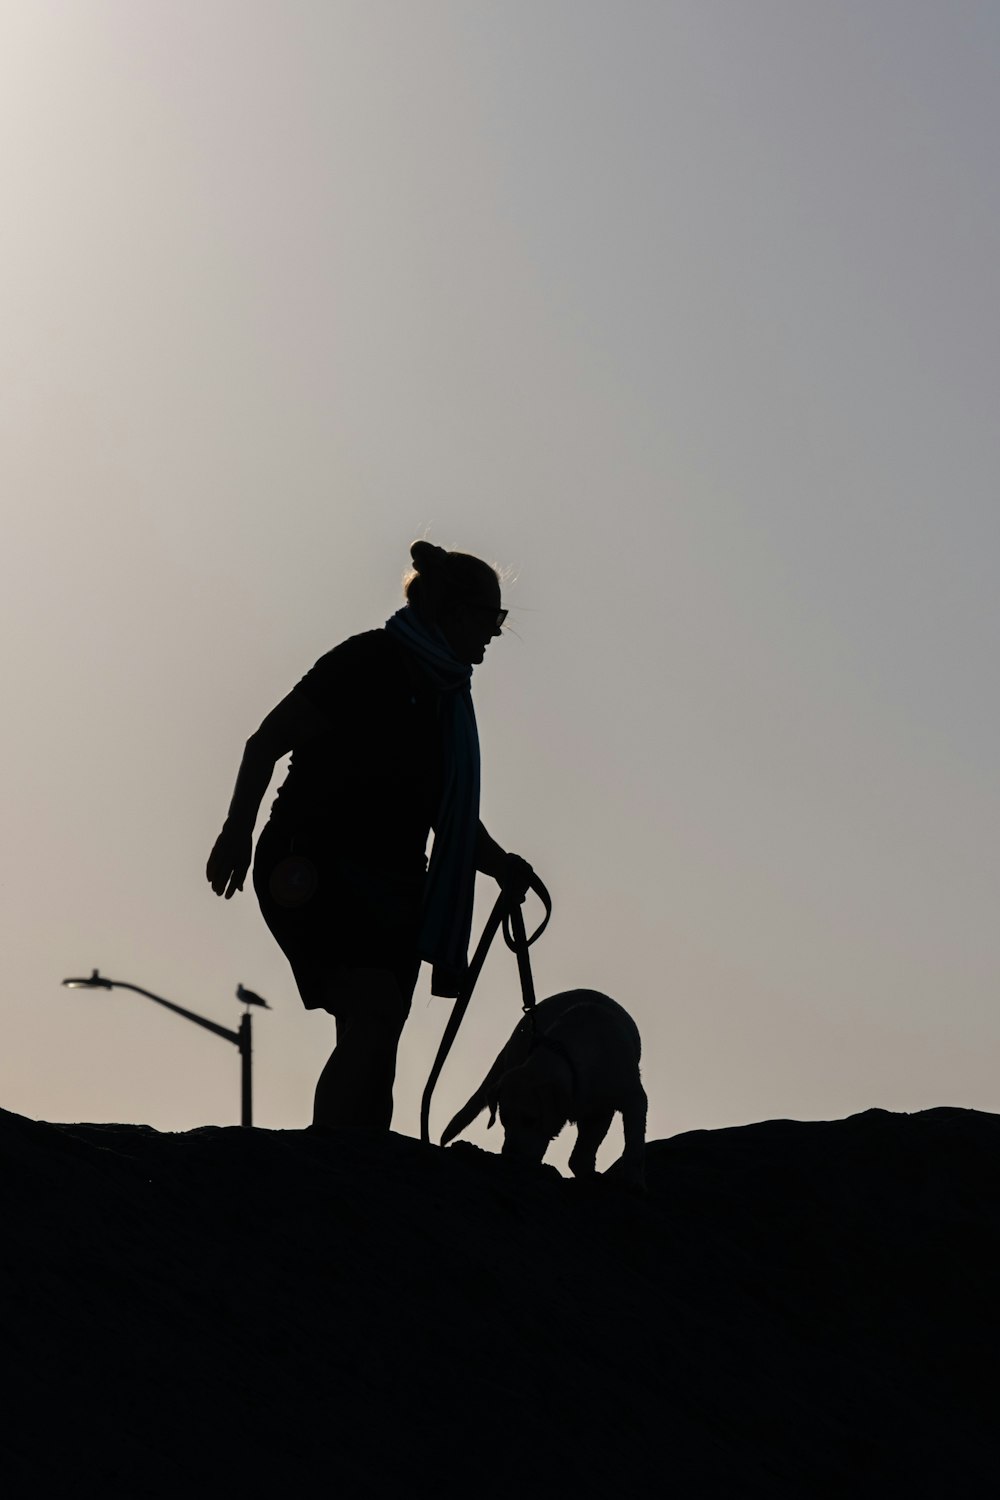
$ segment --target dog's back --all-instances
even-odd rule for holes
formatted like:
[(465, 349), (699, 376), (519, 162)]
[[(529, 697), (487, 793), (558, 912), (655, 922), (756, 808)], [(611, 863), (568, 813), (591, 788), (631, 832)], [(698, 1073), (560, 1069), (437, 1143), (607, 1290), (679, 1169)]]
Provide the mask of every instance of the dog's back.
[[(608, 995), (588, 989), (577, 989), (556, 994), (538, 1003), (534, 1009), (535, 1027), (544, 1034), (556, 1035), (571, 1028), (575, 1031), (581, 1031), (579, 1011), (587, 1012), (586, 1028), (602, 1034), (615, 1048), (628, 1053), (637, 1065), (641, 1057), (641, 1039), (637, 1026), (628, 1011)], [(526, 1024), (531, 1033), (531, 1015), (525, 1014), (514, 1035)]]
[(579, 1098), (592, 1110), (602, 1101), (614, 1109), (620, 1109), (622, 1099), (637, 1081), (641, 1052), (641, 1041), (637, 1026), (627, 1011), (607, 995), (589, 990), (577, 990), (563, 993), (543, 1002), (537, 1009), (550, 1006), (543, 1017), (536, 1017), (536, 1027), (545, 1037), (561, 1045), (572, 1061)]

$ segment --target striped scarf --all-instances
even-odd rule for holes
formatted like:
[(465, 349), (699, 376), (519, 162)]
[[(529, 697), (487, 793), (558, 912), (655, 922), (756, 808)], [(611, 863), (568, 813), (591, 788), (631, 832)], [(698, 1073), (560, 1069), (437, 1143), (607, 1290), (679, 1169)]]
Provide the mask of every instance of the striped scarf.
[(425, 890), (419, 939), (420, 956), (433, 963), (432, 994), (444, 996), (456, 995), (468, 966), (468, 951), (472, 922), (480, 796), (480, 760), (478, 735), (471, 693), (472, 667), (456, 658), (438, 626), (427, 626), (408, 604), (386, 622), (385, 630), (413, 656), (439, 694), (444, 758), (443, 796), (434, 826), (434, 839)]

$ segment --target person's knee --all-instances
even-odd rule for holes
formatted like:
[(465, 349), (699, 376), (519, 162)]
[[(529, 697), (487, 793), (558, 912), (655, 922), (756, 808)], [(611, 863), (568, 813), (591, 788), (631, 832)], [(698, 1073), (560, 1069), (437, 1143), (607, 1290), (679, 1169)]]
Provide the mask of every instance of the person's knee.
[(398, 1038), (409, 1012), (409, 997), (402, 994), (396, 977), (390, 970), (371, 968), (354, 968), (342, 985), (341, 1001), (338, 1010), (338, 1033), (350, 1034), (352, 1040), (366, 1038)]

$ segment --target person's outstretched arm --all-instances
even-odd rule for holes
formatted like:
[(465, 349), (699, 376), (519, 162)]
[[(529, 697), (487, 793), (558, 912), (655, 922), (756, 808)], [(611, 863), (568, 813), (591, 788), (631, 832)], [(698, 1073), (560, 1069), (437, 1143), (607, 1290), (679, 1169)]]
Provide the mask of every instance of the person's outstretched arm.
[(227, 818), (208, 860), (206, 874), (214, 892), (228, 899), (238, 890), (242, 890), (251, 859), (253, 831), (260, 805), (278, 759), (296, 746), (329, 728), (329, 723), (304, 694), (294, 689), (265, 719), (246, 744)]

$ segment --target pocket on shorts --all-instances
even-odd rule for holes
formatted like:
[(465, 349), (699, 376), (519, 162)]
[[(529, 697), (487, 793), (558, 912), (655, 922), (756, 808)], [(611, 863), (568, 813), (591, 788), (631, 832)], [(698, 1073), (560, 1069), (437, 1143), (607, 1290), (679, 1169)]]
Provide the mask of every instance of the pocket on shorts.
[(291, 854), (278, 861), (272, 869), (268, 878), (268, 892), (277, 905), (285, 909), (294, 909), (306, 905), (314, 896), (319, 884), (319, 872), (315, 863), (305, 855)]

